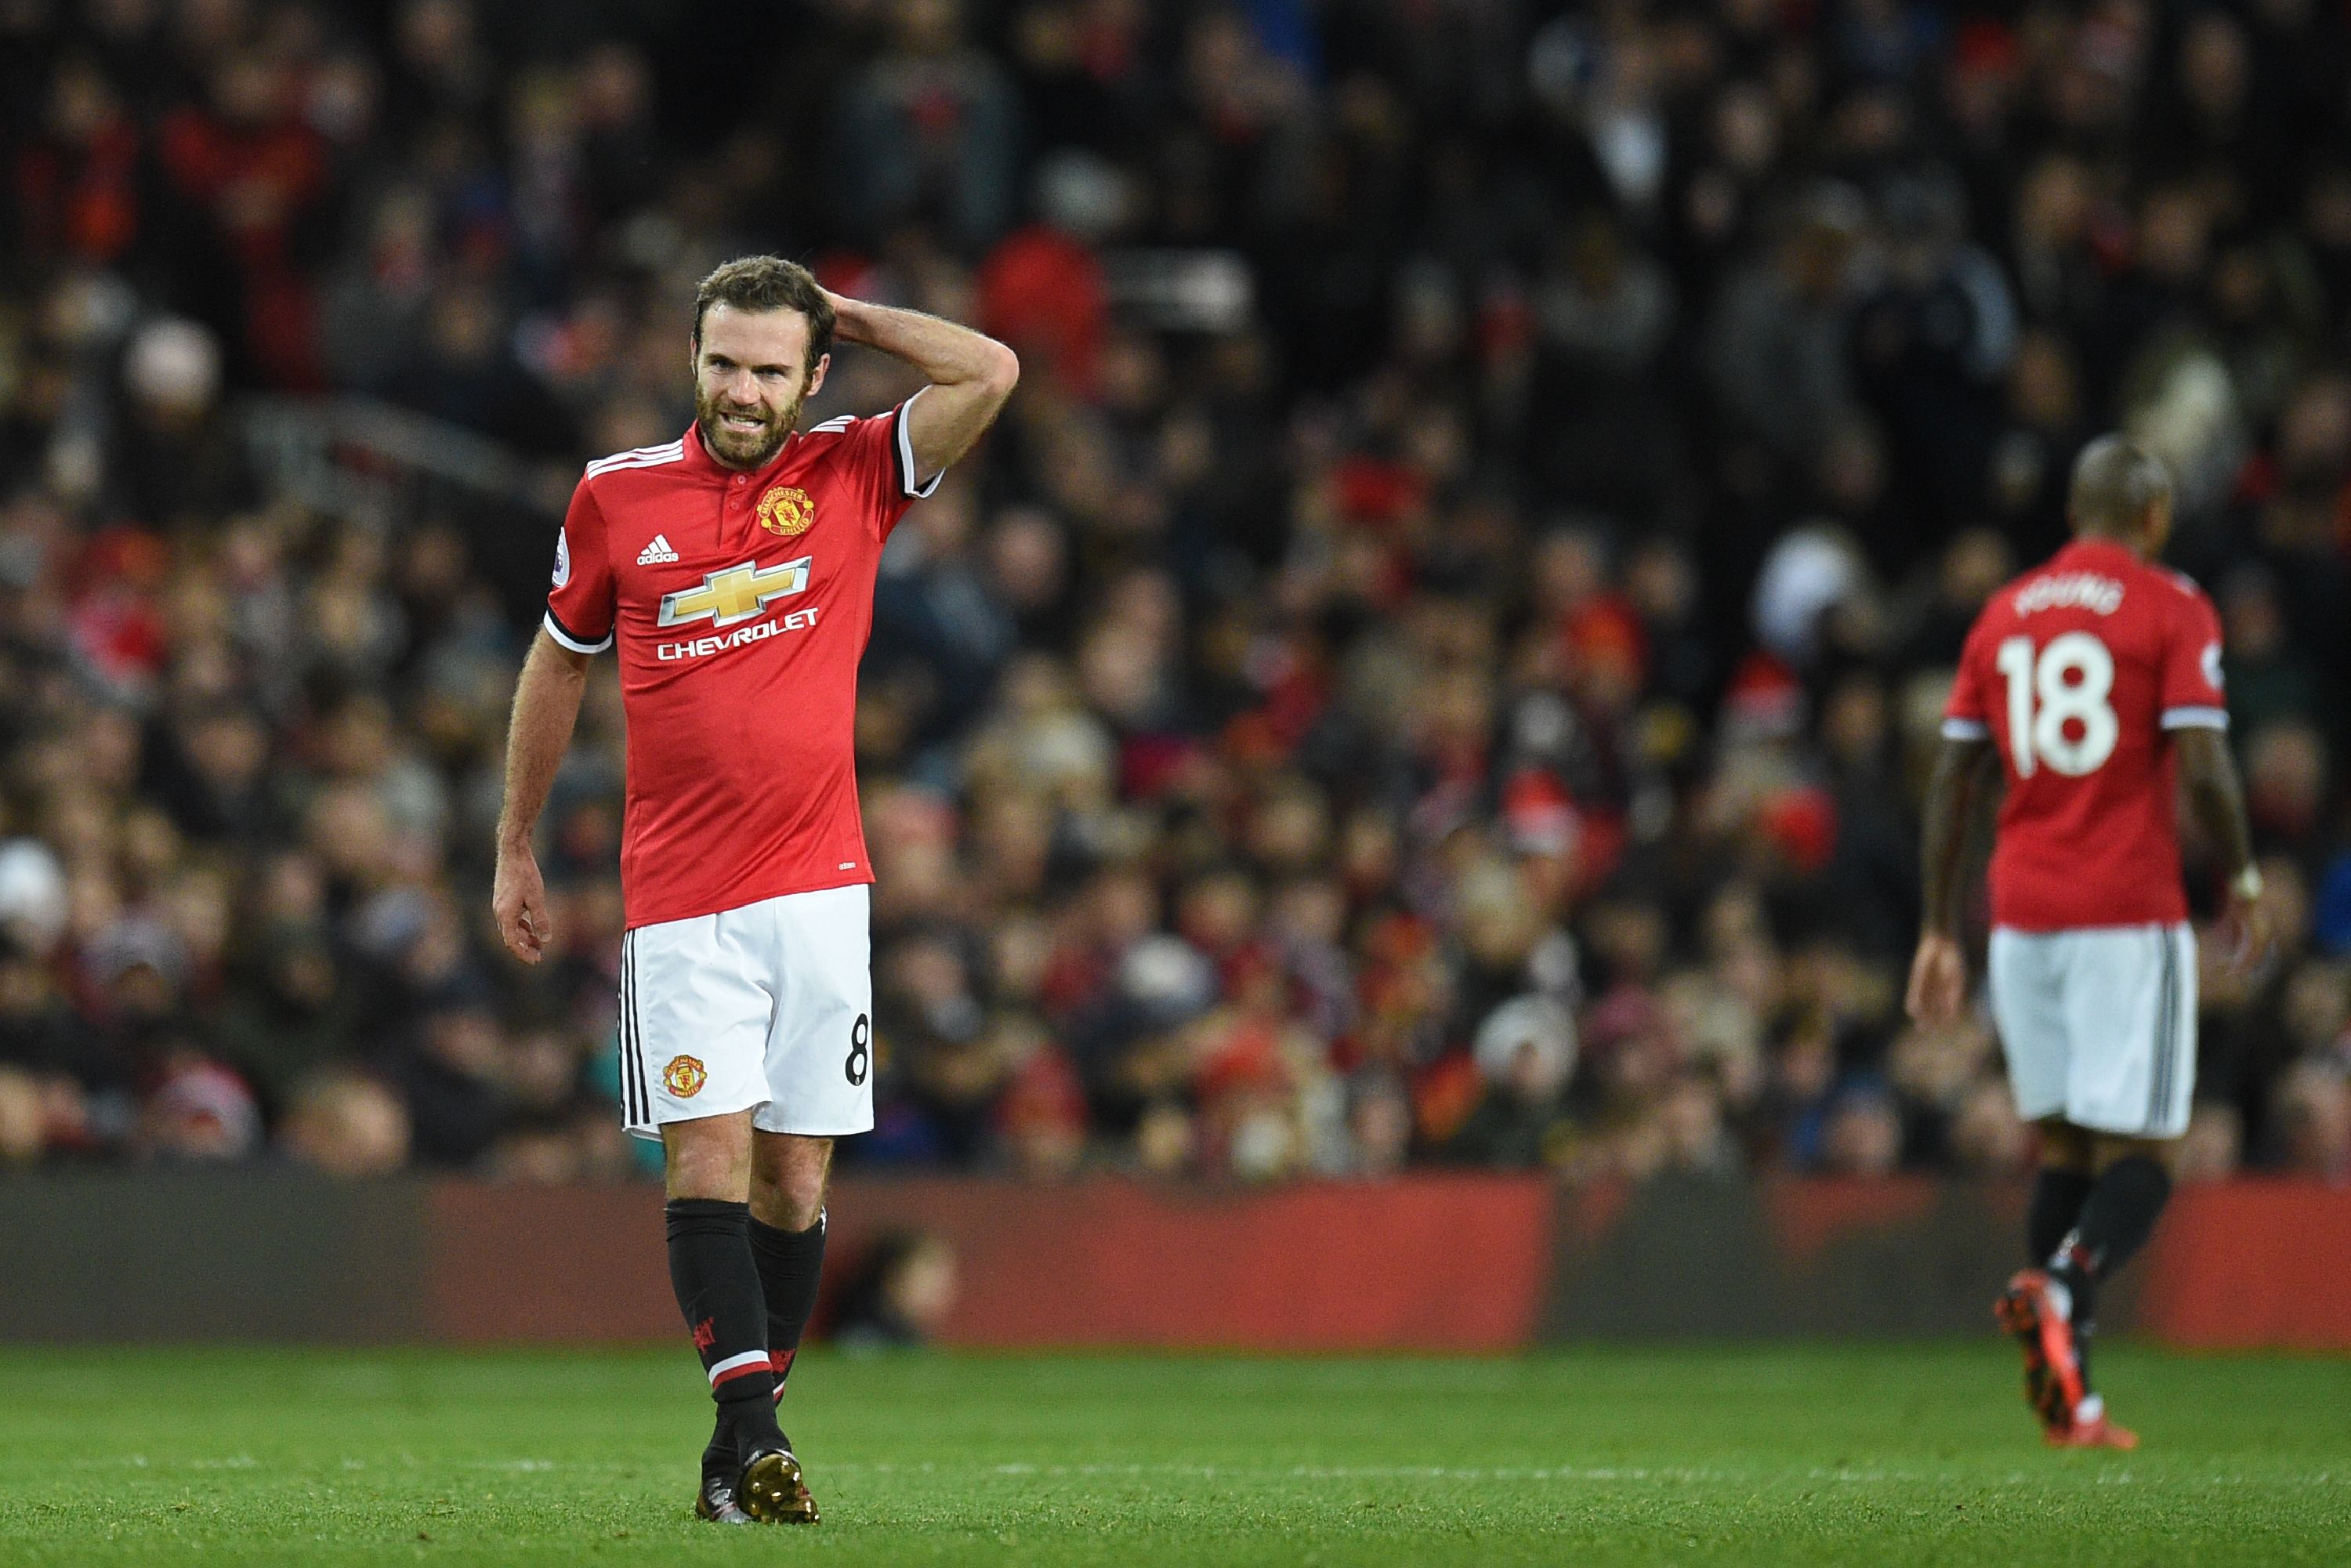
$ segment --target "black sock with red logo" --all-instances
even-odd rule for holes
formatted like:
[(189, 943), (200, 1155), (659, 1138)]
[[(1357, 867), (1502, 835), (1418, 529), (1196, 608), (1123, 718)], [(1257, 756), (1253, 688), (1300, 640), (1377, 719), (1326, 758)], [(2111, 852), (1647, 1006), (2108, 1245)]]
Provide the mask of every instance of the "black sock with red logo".
[[(2086, 1172), (2043, 1167), (2039, 1173), (2031, 1197), (2027, 1218), (2029, 1256), (2036, 1264), (2050, 1265), (2078, 1222), (2084, 1206), (2095, 1183)], [(2088, 1355), (2094, 1325), (2085, 1304), (2070, 1319), (2074, 1329), (2078, 1366), (2085, 1388), (2089, 1386)]]
[(767, 1338), (778, 1400), (817, 1301), (826, 1239), (826, 1221), (821, 1210), (814, 1226), (797, 1233), (766, 1224), (754, 1218), (748, 1223), (749, 1246), (758, 1264), (767, 1315)]
[(748, 1240), (748, 1204), (710, 1199), (672, 1199), (665, 1207), (669, 1264), (674, 1289), (719, 1408), (718, 1432), (710, 1453), (716, 1454), (723, 1443), (732, 1447), (736, 1462), (757, 1447), (783, 1447), (772, 1407), (775, 1381), (766, 1344), (766, 1315), (757, 1267)]
[(2039, 1172), (2031, 1197), (2027, 1218), (2029, 1260), (2037, 1266), (2046, 1266), (2078, 1222), (2083, 1207), (2095, 1185), (2092, 1176), (2082, 1171), (2044, 1167)]
[(2117, 1161), (2099, 1176), (2088, 1195), (2074, 1227), (2061, 1242), (2051, 1260), (2050, 1276), (2065, 1285), (2071, 1296), (2073, 1320), (2085, 1323), (2095, 1316), (2095, 1293), (2099, 1283), (2120, 1269), (2147, 1241), (2171, 1191), (2171, 1179), (2162, 1165), (2143, 1155), (2134, 1155)]

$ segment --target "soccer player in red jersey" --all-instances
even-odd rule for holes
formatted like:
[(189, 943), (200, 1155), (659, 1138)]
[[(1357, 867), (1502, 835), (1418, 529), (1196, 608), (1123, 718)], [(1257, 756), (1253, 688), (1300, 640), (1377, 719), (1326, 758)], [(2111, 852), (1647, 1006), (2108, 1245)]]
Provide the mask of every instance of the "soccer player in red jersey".
[(2179, 782), (2231, 873), (2225, 925), (2241, 966), (2266, 948), (2268, 925), (2237, 772), (2227, 742), (2220, 623), (2209, 599), (2189, 580), (2154, 564), (2171, 525), (2171, 484), (2159, 460), (2119, 437), (2091, 443), (2073, 470), (2069, 511), (2074, 541), (1993, 595), (1969, 634), (1947, 711), (1924, 826), (1925, 922), (1908, 985), (1907, 1009), (1923, 1025), (1949, 1022), (1963, 1005), (1960, 863), (1973, 807), (1991, 798), (1993, 773), (2006, 776), (1991, 864), (1991, 999), (2020, 1113), (2040, 1124), (2043, 1159), (2027, 1220), (2031, 1267), (2013, 1278), (1997, 1313), (2024, 1348), (2028, 1396), (2055, 1446), (2132, 1448), (2136, 1437), (2110, 1422), (2088, 1379), (2086, 1354), (2097, 1287), (2145, 1243), (2168, 1195), (2170, 1154), (2188, 1125), (2195, 1068), (2198, 961), (2182, 883), (2174, 802)]
[[(867, 894), (872, 873), (859, 812), (852, 747), (857, 666), (870, 634), (877, 562), (896, 522), (987, 429), (1014, 389), (1019, 366), (1006, 346), (950, 322), (831, 295), (799, 265), (760, 256), (722, 265), (701, 283), (690, 340), (696, 417), (679, 440), (590, 462), (575, 491), (559, 538), (547, 616), (522, 670), (511, 722), (493, 904), (503, 941), (522, 961), (537, 963), (551, 933), (532, 836), (574, 725), (591, 654), (616, 644), (628, 738), (622, 873), (625, 920), (619, 1029), (625, 1125), (664, 1145), (670, 1274), (719, 1411), (695, 1505), (701, 1517), (737, 1523), (818, 1518), (774, 1406), (815, 1301), (824, 1243), (823, 1197), (834, 1137), (871, 1130), (872, 1040)], [(803, 402), (822, 385), (835, 338), (894, 355), (930, 383), (889, 413), (798, 428)]]

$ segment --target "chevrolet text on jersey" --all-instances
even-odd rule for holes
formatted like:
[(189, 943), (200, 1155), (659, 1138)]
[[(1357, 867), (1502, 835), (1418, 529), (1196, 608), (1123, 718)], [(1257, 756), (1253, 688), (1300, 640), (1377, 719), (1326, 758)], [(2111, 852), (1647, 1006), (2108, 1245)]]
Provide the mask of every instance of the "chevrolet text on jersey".
[(725, 636), (710, 635), (689, 642), (661, 643), (655, 645), (655, 658), (664, 662), (700, 657), (755, 643), (789, 632), (803, 630), (815, 625), (820, 607), (813, 607), (739, 629)]
[(737, 472), (715, 461), (691, 429), (679, 441), (591, 463), (574, 493), (557, 549), (569, 568), (549, 597), (549, 636), (580, 653), (616, 644), (627, 728), (627, 789), (621, 862), (626, 921), (630, 928), (724, 912), (775, 897), (872, 880), (857, 802), (852, 748), (857, 666), (871, 629), (874, 580), (884, 540), (911, 502), (937, 485), (915, 486), (902, 406), (874, 418), (839, 418), (793, 435), (758, 473)]

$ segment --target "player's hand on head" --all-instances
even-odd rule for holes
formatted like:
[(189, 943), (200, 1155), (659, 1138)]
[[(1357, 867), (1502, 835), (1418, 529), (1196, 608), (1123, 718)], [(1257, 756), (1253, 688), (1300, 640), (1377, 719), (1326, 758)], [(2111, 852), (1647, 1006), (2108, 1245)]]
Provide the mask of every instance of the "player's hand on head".
[(858, 316), (863, 303), (856, 298), (820, 287), (820, 292), (833, 308), (836, 322), (836, 335), (843, 340), (860, 341)]
[(530, 852), (527, 850), (499, 853), (494, 883), (493, 909), (500, 937), (509, 951), (527, 964), (538, 963), (552, 933), (542, 877)]
[(1964, 956), (1956, 939), (1930, 933), (1921, 936), (1914, 959), (1906, 998), (1907, 1014), (1916, 1022), (1925, 1026), (1938, 1026), (1949, 1023), (1959, 1016), (1965, 995), (1966, 968)]

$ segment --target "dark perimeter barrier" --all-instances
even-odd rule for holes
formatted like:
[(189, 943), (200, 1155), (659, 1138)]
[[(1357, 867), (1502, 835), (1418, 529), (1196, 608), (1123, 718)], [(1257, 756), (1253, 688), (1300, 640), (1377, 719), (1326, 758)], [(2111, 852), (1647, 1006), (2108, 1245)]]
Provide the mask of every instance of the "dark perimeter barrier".
[[(1542, 1177), (1429, 1174), (1386, 1181), (1309, 1183), (1265, 1188), (1171, 1187), (1106, 1177), (1043, 1186), (995, 1178), (845, 1178), (831, 1197), (833, 1279), (887, 1232), (927, 1232), (953, 1249), (961, 1284), (941, 1337), (973, 1347), (1149, 1346), (1302, 1351), (1509, 1351), (1544, 1342), (1809, 1336), (1894, 1338), (1989, 1333), (1989, 1301), (2019, 1260), (2024, 1187), (1917, 1179), (1667, 1180), (1562, 1190)], [(27, 1174), (0, 1180), (0, 1342), (581, 1343), (664, 1339), (678, 1332), (661, 1245), (661, 1193), (647, 1186), (535, 1187), (455, 1180), (340, 1184), (289, 1172)], [(2306, 1183), (2252, 1179), (2180, 1191), (2147, 1255), (2102, 1306), (2102, 1322), (2182, 1346), (2351, 1350), (2351, 1191)]]

